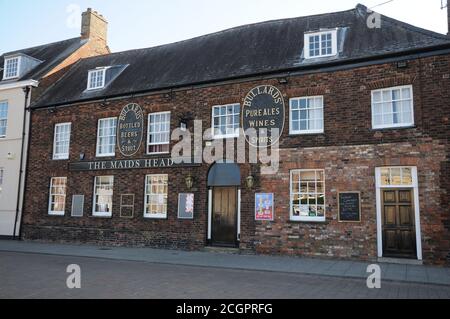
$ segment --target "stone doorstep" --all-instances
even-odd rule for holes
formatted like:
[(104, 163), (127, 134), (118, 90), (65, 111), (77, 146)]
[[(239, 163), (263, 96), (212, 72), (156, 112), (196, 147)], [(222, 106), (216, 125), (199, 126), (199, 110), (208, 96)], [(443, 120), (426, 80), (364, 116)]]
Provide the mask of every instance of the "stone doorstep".
[(380, 257), (382, 258), (378, 258), (378, 262), (382, 263), (391, 264), (410, 265), (423, 265), (423, 261), (422, 260), (408, 259), (396, 258), (392, 258)]

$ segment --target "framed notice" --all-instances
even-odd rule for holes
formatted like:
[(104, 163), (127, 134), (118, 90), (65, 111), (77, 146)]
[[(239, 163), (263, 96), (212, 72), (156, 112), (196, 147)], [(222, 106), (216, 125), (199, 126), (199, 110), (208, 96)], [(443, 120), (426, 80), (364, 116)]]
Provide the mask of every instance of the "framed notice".
[(274, 194), (272, 193), (259, 193), (255, 194), (255, 220), (258, 221), (273, 221), (274, 219)]
[(181, 219), (193, 219), (194, 217), (194, 194), (192, 193), (180, 193), (179, 195), (178, 208), (178, 218)]
[(339, 192), (338, 195), (338, 206), (339, 222), (361, 222), (361, 199), (360, 192)]
[(120, 206), (120, 217), (123, 218), (133, 218), (134, 212), (134, 198), (135, 198), (134, 194), (123, 194), (121, 195)]

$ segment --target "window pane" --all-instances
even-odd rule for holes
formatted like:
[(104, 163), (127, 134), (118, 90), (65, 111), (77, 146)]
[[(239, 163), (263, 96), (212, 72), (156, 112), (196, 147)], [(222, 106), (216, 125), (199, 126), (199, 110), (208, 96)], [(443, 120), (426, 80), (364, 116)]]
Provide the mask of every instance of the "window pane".
[(65, 208), (66, 186), (67, 179), (64, 177), (56, 177), (51, 179), (50, 183), (49, 202), (49, 214), (64, 214)]
[(112, 156), (115, 154), (116, 126), (117, 118), (112, 118), (110, 119), (103, 119), (99, 120), (99, 124), (97, 142), (97, 156), (106, 156), (104, 155)]
[(167, 204), (168, 182), (168, 175), (147, 175), (146, 178), (146, 186), (145, 207), (145, 211), (144, 215), (147, 217), (151, 217), (164, 218), (167, 216)]

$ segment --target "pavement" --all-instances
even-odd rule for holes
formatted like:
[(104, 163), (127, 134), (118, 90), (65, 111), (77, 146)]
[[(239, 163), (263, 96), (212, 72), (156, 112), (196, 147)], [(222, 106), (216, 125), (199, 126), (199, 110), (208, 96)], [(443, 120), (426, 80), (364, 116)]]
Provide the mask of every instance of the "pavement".
[[(282, 272), (247, 270), (211, 267), (189, 266), (122, 260), (34, 253), (0, 252), (0, 299), (166, 299), (175, 299), (175, 305), (161, 307), (164, 315), (175, 313), (176, 306), (199, 304), (198, 299), (205, 299), (209, 300), (220, 299), (220, 304), (228, 304), (222, 299), (229, 300), (232, 305), (235, 299), (249, 300), (266, 300), (287, 299), (297, 300), (305, 298), (316, 299), (450, 299), (450, 286), (395, 282), (382, 280), (380, 289), (369, 289), (366, 284), (366, 279), (360, 279)], [(67, 282), (71, 282), (73, 272), (67, 272), (68, 265), (79, 265), (79, 288), (69, 289)], [(283, 305), (274, 306), (274, 314), (286, 309)]]
[[(95, 258), (123, 261), (129, 261), (168, 265), (230, 269), (237, 270), (271, 272), (334, 277), (339, 278), (368, 279), (367, 267), (371, 264), (366, 262), (335, 260), (329, 260), (293, 257), (251, 255), (196, 251), (192, 252), (145, 248), (111, 247), (103, 247), (88, 245), (77, 245), (0, 240), (0, 252), (29, 253), (44, 255), (48, 255)], [(431, 266), (378, 263), (381, 269), (381, 279), (385, 281), (450, 286), (450, 268), (437, 267)]]

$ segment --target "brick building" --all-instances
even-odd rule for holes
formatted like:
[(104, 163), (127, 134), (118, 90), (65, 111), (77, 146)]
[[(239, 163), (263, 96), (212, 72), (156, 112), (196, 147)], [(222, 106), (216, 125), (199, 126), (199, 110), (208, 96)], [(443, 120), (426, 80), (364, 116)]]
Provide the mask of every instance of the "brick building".
[[(372, 260), (379, 258), (399, 258), (431, 264), (450, 264), (450, 230), (449, 191), (450, 161), (450, 38), (369, 11), (361, 4), (354, 9), (342, 12), (253, 24), (159, 47), (117, 53), (83, 60), (75, 64), (62, 79), (33, 105), (30, 151), (23, 224), (23, 239), (33, 240), (198, 249), (208, 246), (229, 246), (260, 253)], [(212, 128), (212, 138), (189, 146), (193, 153), (219, 143), (234, 141), (237, 149), (245, 127), (259, 122), (263, 128), (276, 127), (282, 129), (279, 141), (279, 168), (275, 174), (263, 174), (266, 164), (239, 163), (242, 148), (227, 160), (211, 163), (176, 163), (170, 155), (177, 143), (169, 137), (175, 127), (194, 134), (200, 120), (203, 129)], [(245, 144), (245, 154), (257, 150), (250, 138)]]

